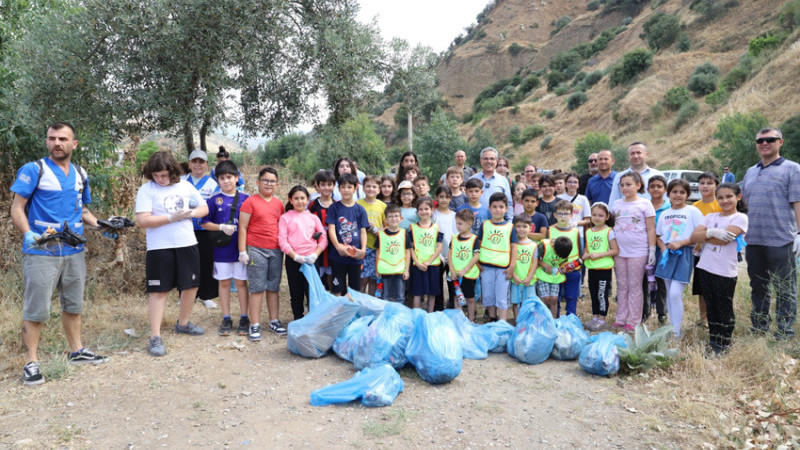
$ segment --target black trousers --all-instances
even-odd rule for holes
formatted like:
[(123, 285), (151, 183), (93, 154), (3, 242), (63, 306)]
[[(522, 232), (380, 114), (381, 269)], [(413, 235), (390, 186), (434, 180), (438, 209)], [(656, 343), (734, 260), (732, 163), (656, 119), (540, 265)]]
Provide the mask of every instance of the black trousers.
[[(441, 290), (442, 293), (436, 296), (434, 306), (434, 311), (441, 311), (445, 308), (453, 308), (455, 295), (453, 281), (447, 281), (448, 293), (449, 294), (447, 303), (445, 305), (444, 296), (444, 289)], [(439, 272), (439, 285), (441, 286), (445, 276), (445, 274), (449, 272), (449, 265), (443, 262), (441, 270)]]
[(613, 269), (588, 269), (588, 283), (592, 304), (592, 314), (605, 317), (608, 311), (612, 282), (612, 277)]
[(300, 270), (301, 265), (292, 259), (288, 255), (284, 258), (285, 262), (286, 273), (290, 296), (290, 302), (294, 320), (300, 319), (304, 316), (305, 306), (305, 299), (308, 298), (309, 292), (308, 282)]
[(210, 232), (205, 230), (195, 230), (194, 232), (198, 243), (200, 266), (200, 283), (197, 294), (197, 298), (204, 300), (210, 300), (218, 297), (218, 281), (213, 276), (214, 261), (213, 254), (213, 245), (210, 239)]
[(733, 302), (737, 278), (724, 277), (696, 268), (694, 276), (701, 286), (706, 304), (709, 332), (709, 340), (712, 347), (723, 348), (730, 345), (735, 325), (735, 316)]

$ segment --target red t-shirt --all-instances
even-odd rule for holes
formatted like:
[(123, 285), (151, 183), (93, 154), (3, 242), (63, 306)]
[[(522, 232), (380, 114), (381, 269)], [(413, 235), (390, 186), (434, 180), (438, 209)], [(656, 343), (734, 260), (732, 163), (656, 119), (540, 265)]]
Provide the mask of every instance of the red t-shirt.
[(280, 217), (284, 211), (284, 206), (282, 202), (273, 196), (270, 201), (266, 201), (259, 195), (254, 195), (245, 200), (241, 207), (240, 211), (251, 215), (247, 230), (247, 245), (265, 249), (279, 249), (278, 236), (278, 225)]

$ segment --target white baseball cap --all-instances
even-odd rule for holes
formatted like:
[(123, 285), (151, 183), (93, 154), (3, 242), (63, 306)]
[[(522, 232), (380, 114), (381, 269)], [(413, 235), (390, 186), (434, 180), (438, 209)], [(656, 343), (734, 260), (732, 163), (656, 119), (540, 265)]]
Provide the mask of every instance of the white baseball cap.
[(207, 154), (203, 150), (197, 149), (193, 151), (192, 151), (190, 155), (189, 156), (189, 161), (193, 160), (194, 159), (201, 159), (207, 162), (208, 160)]

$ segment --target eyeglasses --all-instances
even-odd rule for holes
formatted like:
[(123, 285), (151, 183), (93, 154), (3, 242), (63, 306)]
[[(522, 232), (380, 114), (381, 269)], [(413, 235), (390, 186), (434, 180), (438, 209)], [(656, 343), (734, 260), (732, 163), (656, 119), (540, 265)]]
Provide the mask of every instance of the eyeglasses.
[(565, 183), (567, 184), (571, 184), (569, 185), (575, 184), (579, 184), (579, 182), (580, 181), (572, 179), (574, 180), (570, 180)]
[(267, 185), (275, 185), (279, 182), (277, 180), (267, 179), (260, 179), (259, 181)]
[(588, 163), (592, 163), (597, 162), (597, 159), (588, 159)]
[(756, 144), (770, 143), (774, 143), (777, 141), (781, 139), (777, 137), (764, 137), (762, 138), (758, 138), (755, 140)]
[(570, 212), (556, 212), (555, 215), (558, 216), (570, 216), (573, 214)]

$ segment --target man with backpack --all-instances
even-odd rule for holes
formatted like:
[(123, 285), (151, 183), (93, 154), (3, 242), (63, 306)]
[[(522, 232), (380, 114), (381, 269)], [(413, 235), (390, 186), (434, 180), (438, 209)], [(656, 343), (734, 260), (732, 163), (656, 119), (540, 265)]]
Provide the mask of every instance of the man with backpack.
[[(26, 364), (23, 369), (24, 385), (31, 386), (43, 383), (44, 379), (39, 369), (38, 348), (42, 326), (50, 318), (50, 305), (53, 291), (57, 286), (62, 309), (62, 320), (69, 348), (68, 359), (71, 364), (98, 364), (106, 362), (109, 358), (98, 355), (83, 347), (81, 340), (81, 318), (86, 275), (83, 232), (84, 224), (94, 228), (98, 226), (97, 219), (85, 206), (92, 201), (86, 171), (71, 162), (71, 157), (78, 144), (73, 126), (63, 122), (54, 122), (47, 130), (46, 144), (50, 156), (26, 164), (18, 170), (16, 179), (11, 188), (14, 198), (11, 208), (12, 223), (24, 234), (23, 249), (23, 274), (25, 289), (22, 334), (26, 349)], [(52, 234), (60, 238), (48, 241), (44, 238)]]

